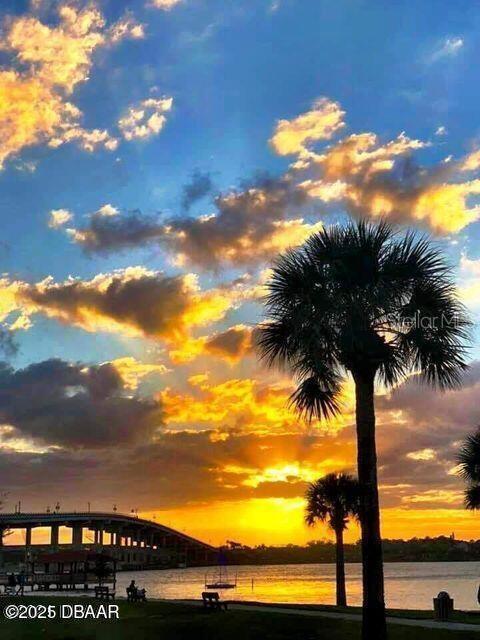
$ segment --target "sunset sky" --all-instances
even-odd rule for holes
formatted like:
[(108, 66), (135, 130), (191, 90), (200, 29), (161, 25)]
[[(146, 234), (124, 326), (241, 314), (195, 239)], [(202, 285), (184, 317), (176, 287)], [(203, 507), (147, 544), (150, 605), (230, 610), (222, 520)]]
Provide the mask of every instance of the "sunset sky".
[[(291, 379), (260, 366), (252, 347), (252, 329), (262, 316), (261, 299), (273, 257), (326, 225), (361, 217), (384, 218), (432, 234), (454, 266), (460, 294), (477, 323), (480, 309), (480, 6), (468, 1), (372, 2), (358, 0), (2, 0), (0, 12), (0, 211), (2, 218), (0, 297), (0, 320), (18, 348), (14, 353), (7, 336), (0, 372), (0, 489), (7, 493), (4, 509), (43, 510), (59, 501), (62, 509), (132, 510), (216, 544), (232, 538), (248, 544), (302, 542), (330, 535), (326, 529), (309, 530), (302, 524), (305, 483), (329, 471), (356, 471), (352, 384), (344, 388), (344, 414), (328, 424), (305, 424), (288, 407)], [(476, 330), (471, 365), (462, 389), (442, 395), (410, 381), (390, 394), (377, 390), (379, 470), (384, 537), (407, 537), (455, 533), (458, 538), (480, 538), (480, 514), (465, 513), (455, 459), (460, 440), (480, 424), (480, 333)], [(353, 526), (347, 537), (354, 541), (359, 533)]]

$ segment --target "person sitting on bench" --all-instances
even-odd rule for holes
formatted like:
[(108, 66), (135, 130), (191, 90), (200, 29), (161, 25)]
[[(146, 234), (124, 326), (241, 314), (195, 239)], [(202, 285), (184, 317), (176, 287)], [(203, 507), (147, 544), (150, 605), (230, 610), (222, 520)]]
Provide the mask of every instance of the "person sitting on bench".
[(146, 601), (146, 588), (139, 589), (136, 585), (134, 580), (132, 580), (129, 586), (126, 590), (127, 594), (127, 600), (131, 602)]
[(127, 600), (130, 601), (136, 601), (137, 589), (135, 582), (135, 580), (132, 580), (130, 584), (126, 589), (127, 595)]
[(227, 610), (227, 602), (221, 601), (218, 592), (202, 592), (202, 597), (204, 609), (211, 610), (223, 610), (221, 609)]

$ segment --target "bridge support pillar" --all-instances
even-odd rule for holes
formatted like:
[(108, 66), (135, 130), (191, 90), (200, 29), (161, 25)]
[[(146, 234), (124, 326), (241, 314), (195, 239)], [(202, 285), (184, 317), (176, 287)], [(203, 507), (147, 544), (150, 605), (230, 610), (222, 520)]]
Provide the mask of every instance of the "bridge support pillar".
[(31, 526), (27, 526), (26, 528), (25, 541), (25, 545), (26, 547), (30, 547), (31, 545), (31, 540), (32, 528)]
[(72, 528), (72, 544), (75, 545), (81, 545), (83, 541), (83, 535), (82, 526), (80, 525), (74, 525)]
[(101, 529), (95, 529), (94, 532), (94, 543), (97, 545), (103, 545), (103, 536), (104, 532), (103, 529), (99, 528)]
[(59, 525), (55, 524), (51, 526), (51, 533), (50, 542), (51, 546), (55, 547), (58, 546), (59, 542)]

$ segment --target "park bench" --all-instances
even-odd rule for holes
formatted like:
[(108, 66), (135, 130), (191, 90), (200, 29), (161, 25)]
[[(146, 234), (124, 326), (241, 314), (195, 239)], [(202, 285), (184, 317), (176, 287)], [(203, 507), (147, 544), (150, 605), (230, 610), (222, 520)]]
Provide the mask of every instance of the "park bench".
[(221, 601), (218, 592), (202, 592), (202, 597), (204, 609), (209, 610), (223, 610), (221, 609), (227, 610), (227, 602)]
[(108, 586), (95, 586), (94, 590), (96, 599), (105, 599), (107, 600), (111, 598), (113, 601), (115, 598), (115, 591), (110, 591), (110, 590)]
[(144, 589), (133, 588), (127, 587), (126, 589), (127, 597), (127, 601), (132, 602), (136, 602), (141, 601), (146, 602), (146, 590)]

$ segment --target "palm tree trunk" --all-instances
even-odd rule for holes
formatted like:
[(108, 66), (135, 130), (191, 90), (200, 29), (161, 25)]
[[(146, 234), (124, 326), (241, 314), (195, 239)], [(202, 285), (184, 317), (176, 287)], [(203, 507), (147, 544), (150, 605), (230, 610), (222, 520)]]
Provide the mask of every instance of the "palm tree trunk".
[(361, 488), (361, 502), (360, 519), (362, 535), (363, 597), (363, 611), (362, 640), (385, 640), (387, 636), (385, 615), (383, 561), (377, 476), (377, 463), (375, 439), (374, 375), (371, 371), (354, 374), (356, 389), (356, 414), (358, 475)]
[(336, 540), (336, 600), (337, 606), (347, 607), (345, 579), (344, 545), (343, 540), (343, 527), (335, 530)]

